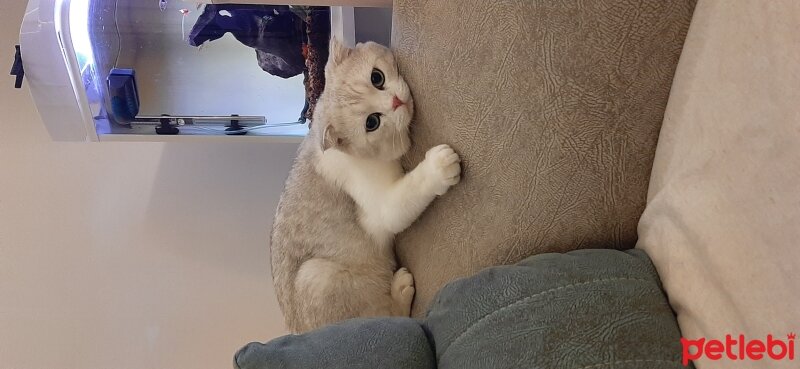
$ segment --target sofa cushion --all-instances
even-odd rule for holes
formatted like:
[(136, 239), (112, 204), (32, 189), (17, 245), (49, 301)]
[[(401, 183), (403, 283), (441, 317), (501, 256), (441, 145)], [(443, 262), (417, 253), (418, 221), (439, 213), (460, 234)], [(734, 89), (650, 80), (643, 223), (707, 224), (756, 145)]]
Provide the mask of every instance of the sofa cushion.
[[(727, 334), (765, 341), (768, 333), (786, 341), (789, 333), (800, 333), (800, 155), (800, 12), (800, 2), (795, 0), (753, 1), (704, 0), (699, 3), (676, 75), (657, 150), (647, 206), (639, 226), (639, 246), (650, 254), (661, 276), (686, 338), (724, 339)], [(734, 362), (725, 357), (716, 361), (701, 359), (696, 363), (699, 369), (742, 367), (798, 368), (797, 361), (763, 359), (759, 361)]]
[(636, 225), (645, 204), (648, 181), (657, 137), (674, 71), (694, 6), (695, 0), (558, 1), (544, 0), (466, 0), (452, 1), (394, 0), (393, 43), (401, 69), (415, 96), (416, 114), (412, 127), (413, 147), (404, 164), (410, 169), (423, 159), (426, 150), (440, 143), (451, 144), (463, 159), (463, 181), (442, 198), (435, 201), (418, 222), (397, 238), (398, 259), (415, 274), (417, 291), (413, 314), (422, 315), (436, 292), (450, 280), (472, 274), (489, 265), (512, 264), (535, 253), (568, 251), (577, 248), (632, 248), (636, 241)]
[(564, 254), (542, 254), (531, 257), (516, 265), (489, 268), (472, 277), (452, 282), (438, 294), (425, 323), (434, 343), (439, 368), (637, 368), (682, 368), (679, 330), (672, 311), (661, 289), (658, 277), (646, 254), (638, 250), (624, 252), (613, 250), (580, 250)]
[(355, 319), (300, 335), (289, 335), (275, 339), (265, 344), (253, 342), (236, 352), (233, 365), (237, 369), (305, 369), (309, 368), (344, 369), (372, 369), (376, 368), (397, 369), (436, 369), (435, 359), (429, 343), (421, 326), (414, 320), (407, 318), (384, 318), (380, 319)]

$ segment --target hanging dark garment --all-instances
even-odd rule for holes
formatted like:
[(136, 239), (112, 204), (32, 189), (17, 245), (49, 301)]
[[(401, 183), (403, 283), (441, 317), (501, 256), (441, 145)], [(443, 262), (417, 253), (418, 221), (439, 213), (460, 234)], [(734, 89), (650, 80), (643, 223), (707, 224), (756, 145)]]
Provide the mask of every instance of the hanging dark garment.
[(229, 32), (241, 43), (255, 49), (259, 66), (268, 73), (284, 78), (289, 78), (303, 73), (305, 68), (305, 60), (302, 53), (302, 46), (306, 38), (304, 21), (293, 12), (288, 6), (280, 5), (220, 4), (221, 5), (207, 4), (191, 31), (188, 40), (192, 46), (199, 46), (206, 42), (212, 41), (220, 38)]

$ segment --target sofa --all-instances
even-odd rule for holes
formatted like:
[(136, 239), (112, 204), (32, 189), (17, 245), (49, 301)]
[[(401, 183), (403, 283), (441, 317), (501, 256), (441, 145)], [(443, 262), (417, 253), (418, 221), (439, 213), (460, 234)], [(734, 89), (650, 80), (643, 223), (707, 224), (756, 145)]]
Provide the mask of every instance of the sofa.
[(414, 94), (415, 116), (412, 126), (412, 148), (404, 163), (410, 169), (423, 159), (426, 149), (440, 143), (450, 144), (462, 157), (463, 181), (431, 205), (416, 224), (397, 237), (397, 259), (414, 274), (417, 286), (413, 315), (421, 318), (438, 290), (455, 278), (468, 276), (493, 265), (512, 264), (534, 254), (588, 248), (628, 249), (635, 247), (637, 222), (645, 206), (649, 178), (659, 131), (672, 81), (695, 4), (694, 0), (573, 1), (523, 0), (499, 2), (487, 0), (442, 1), (395, 0), (392, 43), (402, 71)]
[[(463, 182), (433, 204), (414, 225), (397, 237), (397, 259), (415, 275), (417, 291), (412, 314), (418, 320), (398, 322), (434, 362), (422, 360), (420, 366), (522, 368), (674, 367), (689, 356), (697, 368), (797, 368), (797, 359), (684, 352), (686, 340), (725, 341), (727, 335), (761, 341), (776, 337), (788, 343), (800, 328), (800, 246), (800, 47), (800, 3), (790, 0), (735, 2), (722, 0), (508, 1), (470, 0), (458, 1), (394, 0), (393, 44), (401, 69), (414, 93), (416, 110), (412, 131), (414, 144), (404, 163), (410, 169), (423, 158), (425, 150), (438, 142), (451, 144), (463, 158)], [(671, 310), (639, 317), (664, 331), (647, 350), (632, 354), (636, 342), (614, 335), (609, 314), (564, 314), (572, 305), (547, 313), (563, 301), (556, 299), (518, 311), (503, 309), (506, 295), (535, 294), (529, 285), (513, 279), (480, 294), (487, 299), (471, 303), (464, 283), (478, 285), (499, 266), (520, 265), (551, 286), (573, 284), (548, 270), (542, 258), (569, 264), (575, 253), (590, 259), (599, 254), (634, 257), (652, 264), (661, 282), (659, 295)], [(448, 341), (449, 326), (436, 324), (441, 317), (478, 316), (482, 313), (503, 316), (498, 335), (473, 336), (457, 357), (439, 357), (441, 340)], [(283, 367), (259, 365), (275, 352), (274, 342), (248, 345), (237, 356), (240, 368)], [(615, 305), (618, 312), (635, 312), (647, 304), (609, 292), (607, 300), (594, 301), (598, 312)], [(380, 346), (380, 335), (355, 334), (351, 324), (378, 324), (358, 321), (327, 329), (343, 329), (331, 337), (359, 337)], [(599, 346), (572, 338), (576, 326), (593, 332)], [(591, 267), (603, 272), (601, 279), (613, 278), (621, 271), (604, 264)], [(310, 337), (279, 338), (280, 347), (304, 347), (296, 342)], [(514, 339), (524, 340), (529, 356), (520, 356)], [(548, 314), (552, 327), (536, 325), (541, 314)], [(566, 361), (593, 352), (595, 360)], [(345, 349), (339, 346), (315, 351), (319, 354)], [(504, 362), (509, 357), (524, 357), (519, 362)]]

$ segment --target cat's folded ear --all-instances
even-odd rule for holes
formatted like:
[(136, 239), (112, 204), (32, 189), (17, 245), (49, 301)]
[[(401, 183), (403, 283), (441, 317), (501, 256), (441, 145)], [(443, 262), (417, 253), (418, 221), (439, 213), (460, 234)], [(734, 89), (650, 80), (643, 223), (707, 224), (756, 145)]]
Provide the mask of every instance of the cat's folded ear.
[(322, 136), (321, 145), (323, 152), (331, 148), (335, 148), (342, 149), (346, 142), (345, 139), (341, 137), (333, 126), (329, 124), (325, 127), (324, 132)]
[(350, 54), (353, 49), (349, 48), (334, 36), (330, 39), (329, 46), (329, 58), (328, 63), (334, 65), (338, 65), (342, 63)]

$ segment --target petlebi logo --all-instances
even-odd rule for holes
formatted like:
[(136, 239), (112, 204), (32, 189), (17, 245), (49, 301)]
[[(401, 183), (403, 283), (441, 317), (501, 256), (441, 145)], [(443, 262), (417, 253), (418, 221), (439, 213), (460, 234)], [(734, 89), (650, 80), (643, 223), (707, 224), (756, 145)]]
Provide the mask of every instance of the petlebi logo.
[(724, 340), (700, 338), (694, 340), (681, 337), (682, 353), (682, 362), (684, 366), (688, 365), (689, 361), (704, 358), (714, 361), (720, 360), (741, 361), (749, 360), (754, 361), (770, 360), (779, 361), (795, 361), (795, 333), (788, 333), (785, 339), (768, 334), (764, 339), (757, 338), (750, 339), (741, 334), (737, 337), (727, 334)]

